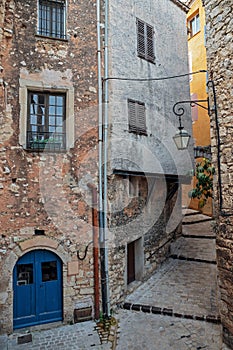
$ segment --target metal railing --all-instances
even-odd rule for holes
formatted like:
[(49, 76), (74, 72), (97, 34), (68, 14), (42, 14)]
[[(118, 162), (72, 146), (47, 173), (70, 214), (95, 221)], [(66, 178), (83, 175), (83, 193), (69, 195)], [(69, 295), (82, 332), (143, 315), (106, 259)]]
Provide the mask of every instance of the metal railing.
[(27, 148), (28, 150), (41, 151), (55, 151), (57, 152), (65, 150), (66, 146), (66, 142), (65, 133), (42, 132), (40, 132), (28, 131), (27, 134)]

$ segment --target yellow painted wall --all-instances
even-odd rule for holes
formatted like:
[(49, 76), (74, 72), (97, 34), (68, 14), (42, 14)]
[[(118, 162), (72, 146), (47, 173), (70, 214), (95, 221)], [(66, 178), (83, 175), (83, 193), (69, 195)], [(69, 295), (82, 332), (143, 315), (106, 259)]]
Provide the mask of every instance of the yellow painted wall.
[[(187, 27), (189, 26), (189, 22), (199, 11), (200, 21), (200, 31), (195, 34), (194, 36), (188, 35), (188, 44), (189, 58), (191, 55), (190, 64), (190, 72), (193, 72), (201, 70), (207, 70), (205, 39), (205, 15), (204, 8), (202, 5), (202, 0), (193, 0), (189, 5), (190, 9), (187, 15)], [(194, 146), (206, 146), (210, 145), (210, 119), (206, 110), (196, 106), (196, 112), (197, 116), (197, 120), (193, 121), (193, 130)], [(206, 83), (206, 73), (201, 73), (192, 76), (190, 79), (190, 94), (196, 94), (196, 99), (207, 100)], [(186, 197), (188, 192), (192, 187), (188, 186), (184, 186), (184, 199), (183, 203), (189, 203), (189, 208), (198, 209), (198, 201), (197, 199), (189, 201)], [(202, 212), (208, 215), (212, 215), (212, 201), (211, 198), (202, 210)], [(195, 177), (192, 185), (195, 186)], [(207, 107), (207, 104), (202, 104)], [(200, 158), (195, 161), (200, 161)]]

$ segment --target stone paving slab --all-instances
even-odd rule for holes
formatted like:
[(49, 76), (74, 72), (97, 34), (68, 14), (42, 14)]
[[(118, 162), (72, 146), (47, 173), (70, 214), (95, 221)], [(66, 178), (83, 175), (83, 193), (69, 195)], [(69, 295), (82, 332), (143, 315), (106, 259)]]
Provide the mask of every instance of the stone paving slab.
[(206, 315), (218, 315), (218, 303), (217, 280), (217, 269), (216, 265), (208, 264), (197, 262), (192, 262), (181, 260), (168, 259), (154, 275), (140, 286), (130, 295), (128, 295), (125, 301), (130, 303), (137, 304), (154, 306), (164, 308), (173, 309), (174, 312), (199, 316)]
[(99, 336), (95, 328), (96, 326), (95, 322), (91, 321), (80, 323), (72, 325), (67, 325), (49, 329), (50, 330), (40, 330), (31, 332), (32, 336), (32, 342), (24, 344), (18, 344), (17, 338), (28, 333), (20, 332), (14, 333), (8, 337), (4, 336), (0, 337), (0, 349), (3, 350), (91, 350), (89, 349), (98, 350), (111, 350), (111, 344), (101, 344)]
[(116, 350), (193, 350), (201, 349), (206, 350), (227, 350), (227, 348), (223, 348), (221, 337), (221, 326), (217, 324), (213, 324), (194, 320), (187, 320), (170, 317), (125, 310), (120, 310), (118, 315), (120, 322), (120, 331), (118, 340)]
[(183, 237), (181, 237), (175, 241), (171, 246), (171, 255), (175, 255), (178, 257), (184, 257), (194, 259), (198, 259), (207, 261), (212, 262), (216, 262), (216, 244), (215, 239), (193, 238)]

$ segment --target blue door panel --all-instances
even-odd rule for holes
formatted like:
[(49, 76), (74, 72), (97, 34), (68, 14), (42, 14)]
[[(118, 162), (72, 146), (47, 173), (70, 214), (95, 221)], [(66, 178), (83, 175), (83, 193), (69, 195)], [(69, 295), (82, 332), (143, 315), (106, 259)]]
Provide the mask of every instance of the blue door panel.
[(55, 254), (45, 250), (37, 250), (26, 254), (21, 258), (19, 260), (14, 269), (13, 275), (14, 297), (14, 328), (21, 328), (27, 326), (57, 321), (62, 319), (62, 264), (60, 259)]

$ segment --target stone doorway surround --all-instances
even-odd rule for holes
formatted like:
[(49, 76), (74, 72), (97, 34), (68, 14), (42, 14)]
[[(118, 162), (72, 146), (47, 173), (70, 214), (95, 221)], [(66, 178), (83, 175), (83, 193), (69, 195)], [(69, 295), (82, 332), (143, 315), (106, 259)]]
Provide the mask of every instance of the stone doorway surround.
[(10, 251), (3, 264), (1, 281), (0, 300), (1, 317), (0, 332), (3, 333), (13, 333), (13, 271), (14, 267), (18, 260), (25, 254), (31, 251), (41, 249), (45, 249), (54, 253), (60, 258), (63, 264), (63, 316), (65, 321), (66, 315), (71, 313), (70, 307), (67, 303), (65, 298), (67, 282), (68, 268), (71, 258), (66, 250), (60, 245), (58, 240), (45, 237), (38, 236), (33, 238), (18, 242), (16, 246)]

